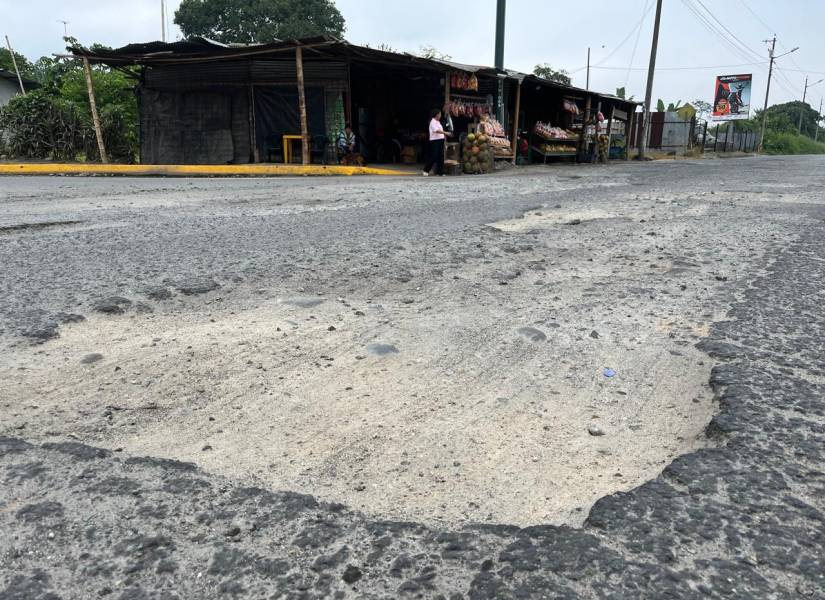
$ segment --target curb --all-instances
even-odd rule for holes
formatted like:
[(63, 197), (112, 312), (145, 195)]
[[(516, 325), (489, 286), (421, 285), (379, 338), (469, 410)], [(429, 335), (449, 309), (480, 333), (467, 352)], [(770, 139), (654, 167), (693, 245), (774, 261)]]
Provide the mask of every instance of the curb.
[(403, 176), (409, 174), (403, 171), (384, 168), (310, 165), (145, 165), (103, 164), (53, 164), (9, 163), (0, 165), (0, 175), (24, 175), (133, 176), (184, 177), (265, 177), (288, 176), (350, 176), (363, 175), (386, 176)]

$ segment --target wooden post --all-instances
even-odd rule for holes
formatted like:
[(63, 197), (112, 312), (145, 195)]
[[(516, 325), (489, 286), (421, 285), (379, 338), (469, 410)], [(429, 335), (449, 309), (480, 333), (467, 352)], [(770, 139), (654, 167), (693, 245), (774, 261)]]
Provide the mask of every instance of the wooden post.
[(632, 106), (628, 115), (626, 126), (625, 161), (629, 161), (630, 159), (631, 142), (635, 136), (637, 137), (636, 133), (634, 129), (636, 125), (635, 119), (636, 113), (636, 105)]
[(517, 161), (518, 141), (519, 122), (520, 114), (520, 102), (521, 98), (522, 82), (520, 82), (517, 88), (515, 106), (513, 133), (513, 138), (511, 143), (513, 154), (513, 164), (515, 165)]
[(83, 61), (88, 93), (93, 121), (98, 145), (101, 161), (104, 165), (109, 162), (104, 143), (102, 131), (96, 103), (90, 65), (87, 57), (83, 57)]
[(248, 97), (249, 109), (249, 118), (251, 153), (251, 157), (254, 163), (258, 163), (261, 162), (259, 149), (257, 143), (257, 133), (256, 122), (254, 85), (250, 84)]
[(590, 120), (592, 104), (592, 97), (588, 94), (586, 98), (585, 107), (585, 111), (583, 119), (582, 133), (579, 146), (581, 155), (586, 155), (588, 149), (587, 132), (589, 119)]
[(26, 92), (19, 69), (16, 60), (8, 35), (5, 36), (7, 45), (12, 61), (18, 80), (22, 95), (25, 96)]
[(307, 119), (303, 64), (302, 55), (302, 49), (300, 45), (296, 49), (296, 59), (299, 101), (300, 118), (302, 141), (302, 164), (307, 166), (310, 162), (310, 158), (309, 137)]
[(444, 105), (446, 106), (451, 100), (451, 88), (450, 75), (451, 75), (450, 71), (445, 71), (445, 98)]
[(613, 120), (614, 122), (615, 109), (616, 111), (615, 105), (612, 105), (609, 120), (608, 118), (607, 134), (608, 138), (607, 145), (607, 160), (609, 160), (610, 154), (610, 150), (612, 142)]

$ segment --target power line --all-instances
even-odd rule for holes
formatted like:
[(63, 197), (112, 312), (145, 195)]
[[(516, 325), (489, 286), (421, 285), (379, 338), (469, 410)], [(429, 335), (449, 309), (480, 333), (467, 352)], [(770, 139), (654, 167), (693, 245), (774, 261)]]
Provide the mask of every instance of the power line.
[(723, 22), (719, 20), (707, 6), (700, 0), (695, 0), (712, 18), (718, 24), (728, 33), (743, 47), (752, 54), (756, 56), (760, 56), (760, 54), (752, 49), (731, 31)]
[(768, 25), (765, 21), (761, 19), (753, 9), (743, 0), (738, 0), (751, 14), (769, 33), (773, 33), (776, 31)]
[(646, 18), (653, 6), (651, 4), (650, 8), (645, 11), (641, 19), (637, 23), (634, 27), (622, 41), (619, 45), (615, 47), (613, 51), (606, 57), (596, 64), (595, 66), (599, 66), (604, 63), (615, 55), (618, 50), (623, 47), (636, 31), (640, 32)]
[[(643, 24), (653, 6), (649, 6), (651, 7), (645, 11), (642, 17), (633, 27), (627, 35), (605, 58), (590, 67), (593, 68), (605, 63), (617, 53), (627, 42), (637, 30), (640, 31)], [(576, 73), (586, 69), (586, 66), (570, 72), (572, 73)]]
[[(738, 0), (754, 18), (759, 23), (768, 31), (775, 34), (775, 29), (769, 25), (743, 0)], [(825, 72), (819, 72), (807, 71), (801, 68), (793, 56), (788, 56), (793, 65), (797, 67), (796, 72), (812, 74), (825, 74)], [(786, 80), (785, 83), (793, 88), (793, 84), (790, 83), (785, 75), (781, 74), (780, 76)], [(784, 52), (788, 52), (788, 49), (778, 40), (780, 47)], [(795, 71), (792, 69), (782, 69), (785, 71)]]
[(799, 93), (800, 89), (796, 87), (782, 71), (778, 66), (775, 66), (775, 71), (779, 76), (777, 79), (778, 83), (784, 88), (795, 98), (801, 97), (803, 95)]
[[(768, 60), (760, 62), (754, 62), (726, 65), (701, 66), (691, 67), (657, 67), (657, 71), (680, 71), (703, 70), (737, 68), (741, 67), (750, 66), (767, 65)], [(590, 67), (602, 70), (620, 71), (628, 69), (622, 66), (603, 66), (601, 67)], [(646, 68), (633, 68), (629, 69), (633, 71), (646, 71)]]
[[(719, 38), (732, 50), (738, 55), (750, 61), (755, 57), (761, 56), (746, 44), (720, 21), (701, 0), (685, 0), (681, 1), (710, 33)], [(795, 85), (778, 67), (774, 70), (777, 84), (793, 97), (798, 96), (798, 91), (795, 91)], [(696, 2), (703, 7), (707, 15), (696, 6), (691, 3)], [(735, 42), (727, 37), (726, 32)], [(764, 62), (751, 64), (765, 64)]]
[(727, 45), (728, 48), (745, 60), (753, 60), (753, 56), (751, 52), (746, 49), (742, 49), (735, 43), (729, 39), (723, 30), (718, 27), (697, 7), (688, 0), (682, 0), (682, 2), (689, 11), (699, 20), (700, 24), (714, 36), (718, 38)]
[(811, 75), (825, 75), (825, 72), (819, 72), (810, 70), (802, 69), (796, 68), (798, 69), (791, 69), (785, 68), (784, 71), (789, 72), (794, 72), (803, 73)]
[(632, 70), (639, 44), (644, 21), (649, 13), (649, 9), (652, 8), (651, 0), (646, 0), (645, 5), (642, 12), (643, 16), (638, 28), (637, 29), (637, 34), (633, 50), (626, 75), (624, 86), (626, 88), (629, 82), (630, 76)]

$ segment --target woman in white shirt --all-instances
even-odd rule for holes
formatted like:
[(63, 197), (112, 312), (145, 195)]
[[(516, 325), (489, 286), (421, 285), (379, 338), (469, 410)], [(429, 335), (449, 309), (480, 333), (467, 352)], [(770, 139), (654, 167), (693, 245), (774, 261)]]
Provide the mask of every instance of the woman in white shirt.
[(445, 140), (447, 135), (452, 135), (445, 131), (441, 123), (441, 118), (442, 114), (440, 110), (434, 109), (431, 114), (431, 119), (429, 127), (429, 135), (428, 160), (423, 172), (423, 176), (429, 176), (431, 171), (435, 166), (437, 175), (444, 176)]

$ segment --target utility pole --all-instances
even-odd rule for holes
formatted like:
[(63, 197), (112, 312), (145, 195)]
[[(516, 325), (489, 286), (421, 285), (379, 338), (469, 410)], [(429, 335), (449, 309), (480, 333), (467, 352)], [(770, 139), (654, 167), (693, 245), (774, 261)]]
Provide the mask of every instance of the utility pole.
[(497, 0), (496, 38), (495, 41), (495, 68), (499, 71), (498, 84), (497, 113), (497, 118), (500, 123), (504, 124), (504, 80), (500, 72), (504, 70), (504, 54), (506, 23), (506, 0)]
[(775, 59), (776, 36), (774, 36), (771, 43), (770, 54), (770, 62), (768, 78), (763, 116), (763, 120), (759, 145), (759, 150), (761, 153), (764, 149), (764, 140), (766, 132), (768, 113), (768, 109), (769, 97), (771, 85), (773, 68)]
[(591, 49), (592, 48), (588, 47), (587, 56), (587, 75), (586, 90), (588, 90), (589, 92), (590, 86), (590, 73), (591, 53)]
[(57, 20), (57, 22), (62, 23), (64, 27), (64, 38), (68, 37), (68, 27), (69, 21), (63, 20)]
[(804, 109), (805, 104), (807, 95), (807, 89), (815, 86), (825, 81), (825, 79), (821, 79), (814, 83), (809, 85), (809, 79), (806, 75), (805, 86), (803, 95), (802, 104), (800, 108), (800, 112), (799, 125), (798, 131), (801, 136), (802, 132), (802, 128)]
[(804, 90), (803, 94), (802, 103), (800, 107), (800, 111), (798, 128), (798, 132), (801, 136), (802, 130), (802, 126), (804, 111), (804, 107), (806, 99), (809, 78), (806, 75)]
[(775, 35), (772, 40), (763, 40), (767, 43), (771, 43), (770, 52), (770, 62), (768, 78), (763, 116), (763, 121), (761, 130), (761, 134), (759, 142), (759, 152), (764, 151), (764, 140), (767, 126), (769, 98), (771, 86), (774, 64), (777, 59), (797, 51), (800, 47), (796, 47), (782, 55), (778, 56), (775, 55), (775, 51), (777, 39)]
[(639, 160), (644, 160), (647, 146), (650, 123), (652, 100), (653, 86), (657, 54), (660, 27), (662, 8), (662, 0), (657, 0), (657, 6), (654, 29), (648, 76), (645, 100), (645, 111), (643, 117), (643, 130), (641, 139), (639, 143)]
[(10, 42), (8, 35), (5, 36), (7, 45), (12, 61), (18, 80), (22, 95), (25, 96), (26, 92), (23, 82), (16, 60), (15, 55)]
[(161, 0), (161, 14), (162, 26), (161, 30), (162, 34), (162, 40), (164, 43), (167, 41), (166, 22), (166, 5), (165, 0)]
[(818, 140), (818, 134), (820, 127), (819, 123), (822, 117), (823, 101), (823, 99), (821, 99), (820, 106), (815, 128), (815, 142), (819, 141)]

